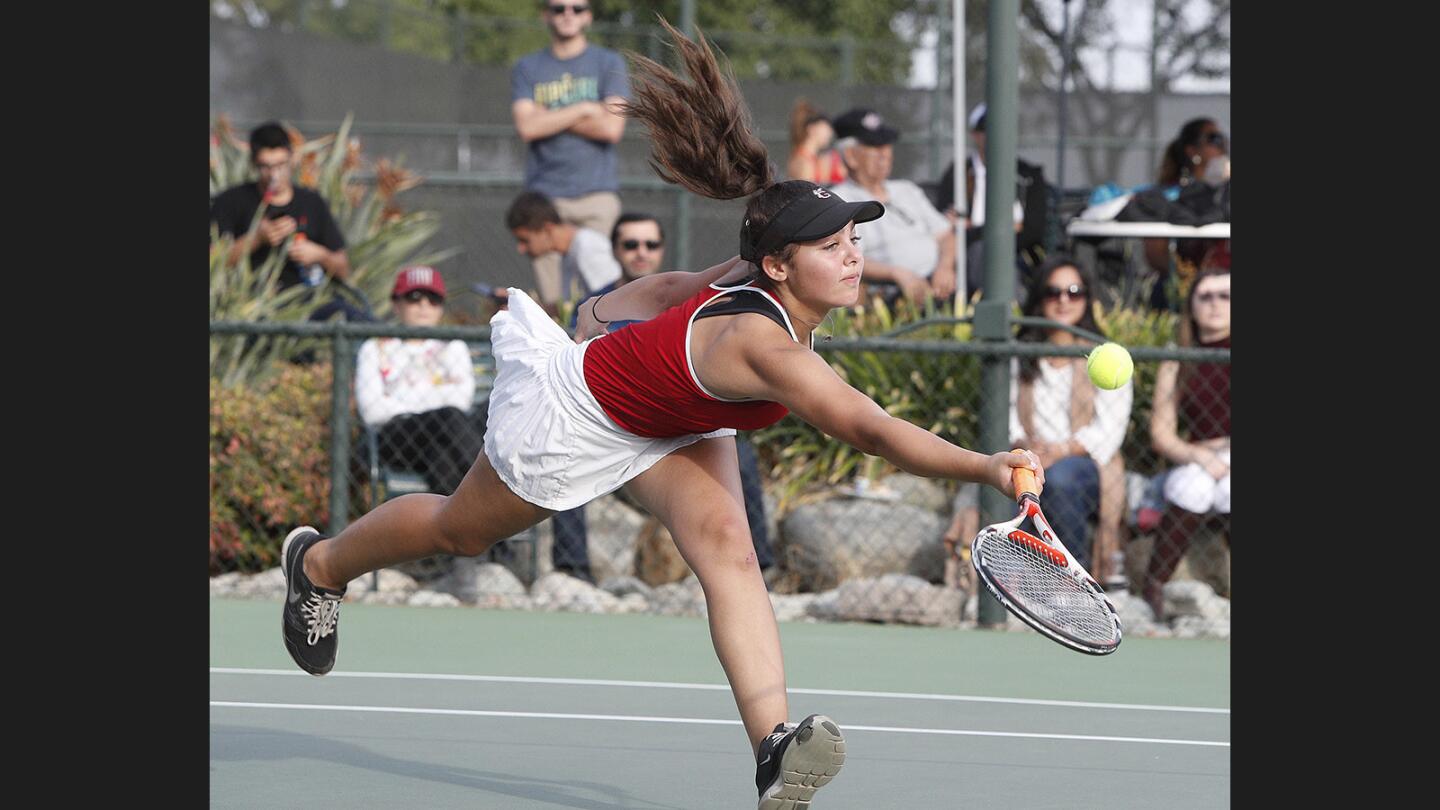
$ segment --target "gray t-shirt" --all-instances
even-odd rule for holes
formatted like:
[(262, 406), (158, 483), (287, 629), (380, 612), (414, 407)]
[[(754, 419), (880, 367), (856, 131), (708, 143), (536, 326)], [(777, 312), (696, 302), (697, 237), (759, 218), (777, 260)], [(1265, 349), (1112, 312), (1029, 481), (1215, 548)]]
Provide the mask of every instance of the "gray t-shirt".
[[(867, 259), (898, 266), (928, 279), (936, 269), (940, 250), (937, 238), (950, 230), (949, 221), (935, 208), (918, 185), (908, 180), (887, 180), (884, 187), (890, 199), (885, 202), (885, 214), (879, 219), (856, 225), (855, 234), (862, 236), (862, 249)], [(873, 195), (852, 181), (848, 180), (832, 187), (832, 191), (848, 203), (875, 199)]]
[(608, 239), (594, 230), (582, 227), (577, 229), (570, 245), (562, 259), (562, 291), (568, 293), (572, 281), (578, 277), (585, 294), (590, 294), (617, 281), (621, 276), (621, 268), (614, 256)]
[[(629, 85), (625, 64), (619, 53), (590, 43), (581, 54), (569, 60), (557, 60), (547, 48), (527, 55), (518, 60), (511, 73), (512, 100), (529, 99), (546, 110), (561, 108), (583, 101), (599, 101), (612, 96), (629, 99)], [(524, 183), (526, 190), (538, 191), (552, 198), (572, 198), (595, 192), (618, 191), (615, 144), (592, 140), (568, 131), (530, 142), (527, 154)]]

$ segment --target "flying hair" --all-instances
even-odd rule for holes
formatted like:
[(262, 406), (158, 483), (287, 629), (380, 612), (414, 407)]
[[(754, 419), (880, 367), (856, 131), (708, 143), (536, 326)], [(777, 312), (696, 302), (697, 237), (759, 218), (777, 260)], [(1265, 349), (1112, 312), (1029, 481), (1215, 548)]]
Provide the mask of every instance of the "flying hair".
[(619, 107), (625, 116), (643, 121), (651, 137), (650, 165), (662, 179), (710, 199), (729, 200), (757, 194), (775, 183), (775, 171), (763, 142), (753, 133), (751, 118), (728, 64), (722, 67), (706, 37), (696, 27), (696, 40), (691, 40), (658, 14), (660, 25), (668, 32), (688, 74), (688, 80), (661, 64), (642, 55), (626, 51), (634, 66), (633, 99)]

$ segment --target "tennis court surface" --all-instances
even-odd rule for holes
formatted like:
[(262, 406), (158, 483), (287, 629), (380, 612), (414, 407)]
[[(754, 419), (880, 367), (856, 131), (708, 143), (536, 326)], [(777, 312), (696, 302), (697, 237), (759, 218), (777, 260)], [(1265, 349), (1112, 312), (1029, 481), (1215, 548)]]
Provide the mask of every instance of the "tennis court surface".
[[(342, 612), (340, 653), (334, 672), (318, 679), (294, 667), (281, 643), (279, 602), (210, 600), (210, 806), (216, 808), (387, 807), (622, 810), (715, 810), (755, 807), (754, 762), (703, 619), (347, 604)], [(847, 735), (847, 761), (839, 777), (816, 795), (815, 810), (889, 810), (893, 808), (1217, 808), (1230, 806), (1230, 644), (1222, 640), (1133, 638), (1107, 658), (1073, 653), (1035, 634), (854, 624), (781, 623), (793, 722), (814, 711), (832, 716)]]

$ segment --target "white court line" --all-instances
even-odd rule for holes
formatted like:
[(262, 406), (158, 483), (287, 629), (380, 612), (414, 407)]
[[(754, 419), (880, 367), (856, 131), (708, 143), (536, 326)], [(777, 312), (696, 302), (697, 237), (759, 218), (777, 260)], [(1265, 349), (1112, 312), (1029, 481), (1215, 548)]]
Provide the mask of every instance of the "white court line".
[[(209, 701), (211, 707), (278, 709), (350, 712), (495, 717), (537, 719), (555, 719), (713, 725), (741, 725), (741, 721), (700, 718), (526, 712), (335, 705)], [(1025, 738), (1061, 740), (1097, 741), (1224, 747), (1230, 747), (1230, 742), (1174, 739), (1031, 733), (847, 725), (843, 727), (847, 731), (868, 731), (913, 734)]]
[[(1090, 702), (937, 694), (813, 689), (789, 687), (788, 693), (851, 697), (868, 697), (886, 699), (951, 701), (1110, 709), (1222, 714), (1230, 715), (1230, 708), (1220, 708)], [(355, 678), (439, 680), (593, 686), (606, 686), (729, 691), (729, 685), (711, 684), (504, 676), (374, 672), (331, 672), (326, 677)], [(309, 678), (315, 677), (296, 670), (258, 669), (211, 667), (210, 673), (225, 674), (294, 676)]]

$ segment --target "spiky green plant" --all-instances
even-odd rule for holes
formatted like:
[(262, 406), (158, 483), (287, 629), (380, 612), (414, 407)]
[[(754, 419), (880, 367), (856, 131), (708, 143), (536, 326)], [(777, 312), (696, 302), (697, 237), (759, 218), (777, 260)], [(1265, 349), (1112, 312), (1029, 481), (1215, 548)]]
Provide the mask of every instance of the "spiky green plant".
[[(454, 254), (455, 250), (426, 251), (427, 243), (441, 227), (438, 213), (425, 211), (405, 212), (396, 201), (397, 195), (420, 184), (422, 178), (383, 158), (373, 162), (373, 182), (363, 184), (357, 176), (366, 163), (358, 140), (350, 136), (353, 117), (348, 115), (337, 132), (308, 140), (291, 128), (296, 183), (316, 190), (324, 198), (345, 238), (351, 269), (347, 290), (328, 277), (311, 300), (306, 294), (311, 289), (299, 287), (276, 294), (274, 288), (288, 243), (279, 246), (261, 267), (251, 267), (248, 255), (231, 262), (228, 258), (230, 241), (212, 233), (210, 319), (264, 322), (301, 320), (322, 301), (337, 296), (363, 299), (378, 318), (390, 312), (389, 290), (396, 271), (405, 264), (432, 264)], [(211, 339), (212, 373), (231, 385), (240, 385), (273, 371), (273, 361), (303, 348), (302, 342), (292, 338), (248, 339)], [(210, 188), (212, 197), (229, 186), (255, 181), (247, 145), (222, 114), (213, 122), (210, 143)]]

